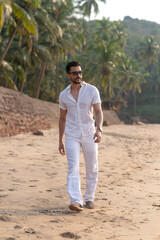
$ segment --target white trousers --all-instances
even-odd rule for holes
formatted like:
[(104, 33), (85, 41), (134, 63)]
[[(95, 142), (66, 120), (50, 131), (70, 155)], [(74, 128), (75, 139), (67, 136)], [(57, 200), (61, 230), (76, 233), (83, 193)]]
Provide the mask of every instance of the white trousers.
[(88, 201), (94, 201), (94, 197), (97, 184), (98, 176), (98, 144), (94, 143), (93, 136), (83, 136), (76, 138), (65, 136), (65, 145), (68, 164), (68, 165), (67, 188), (71, 203), (73, 204), (73, 203), (77, 202), (83, 205), (83, 198), (81, 192), (81, 185), (79, 171), (79, 164), (80, 150), (82, 146), (82, 148), (85, 161), (86, 173), (86, 185), (85, 198), (85, 202)]

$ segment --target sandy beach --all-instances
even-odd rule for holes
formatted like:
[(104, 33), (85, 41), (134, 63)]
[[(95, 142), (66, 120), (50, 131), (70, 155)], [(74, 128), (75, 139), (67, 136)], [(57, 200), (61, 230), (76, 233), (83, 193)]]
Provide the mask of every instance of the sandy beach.
[[(86, 209), (82, 212), (78, 213), (70, 211), (68, 207), (70, 203), (66, 188), (67, 166), (67, 161), (65, 156), (61, 156), (58, 151), (58, 129), (47, 130), (43, 131), (44, 136), (36, 136), (31, 133), (4, 138), (0, 138), (0, 240), (32, 240), (36, 239), (51, 240), (76, 239), (89, 240), (160, 240), (160, 125), (146, 124), (148, 125), (119, 125), (104, 127), (103, 139), (99, 146), (99, 178), (95, 200), (96, 208), (92, 210)], [(84, 195), (85, 187), (85, 170), (83, 156), (81, 152), (80, 165), (80, 169), (82, 188), (82, 192)]]

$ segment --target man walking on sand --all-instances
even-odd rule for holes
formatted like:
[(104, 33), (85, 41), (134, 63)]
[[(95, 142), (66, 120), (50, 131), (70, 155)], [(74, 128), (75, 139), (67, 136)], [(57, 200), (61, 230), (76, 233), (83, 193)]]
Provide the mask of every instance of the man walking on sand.
[[(70, 210), (81, 211), (83, 210), (83, 200), (81, 192), (81, 186), (79, 172), (79, 162), (80, 148), (82, 147), (84, 157), (85, 161), (86, 173), (86, 181), (85, 202), (85, 206), (90, 209), (94, 209), (94, 198), (98, 177), (98, 144), (101, 140), (103, 117), (101, 106), (101, 101), (98, 90), (96, 87), (86, 83), (87, 82), (82, 81), (82, 72), (80, 64), (77, 62), (70, 62), (66, 67), (67, 76), (70, 80), (70, 85), (61, 92), (59, 98), (60, 115), (59, 124), (59, 152), (63, 155), (67, 154), (68, 167), (67, 188), (71, 203), (69, 207)], [(65, 145), (64, 147), (63, 139), (65, 133)], [(94, 122), (93, 115), (93, 111), (94, 113), (95, 121)], [(95, 126), (95, 122), (96, 120), (96, 129)]]

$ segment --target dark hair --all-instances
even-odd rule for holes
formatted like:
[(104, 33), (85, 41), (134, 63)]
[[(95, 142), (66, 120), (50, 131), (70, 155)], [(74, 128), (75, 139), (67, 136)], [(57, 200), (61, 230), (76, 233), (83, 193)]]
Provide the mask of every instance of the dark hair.
[(71, 66), (72, 67), (76, 67), (81, 65), (80, 64), (79, 62), (72, 61), (74, 62), (69, 62), (66, 67), (66, 72), (69, 73), (70, 71)]

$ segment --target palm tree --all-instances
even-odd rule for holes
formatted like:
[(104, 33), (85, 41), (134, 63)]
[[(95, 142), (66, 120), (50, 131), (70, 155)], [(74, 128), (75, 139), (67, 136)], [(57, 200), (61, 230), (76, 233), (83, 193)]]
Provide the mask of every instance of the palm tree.
[(145, 38), (143, 42), (140, 42), (139, 51), (139, 55), (140, 59), (141, 59), (146, 63), (147, 63), (148, 66), (147, 69), (150, 73), (151, 72), (152, 66), (152, 64), (158, 61), (158, 55), (160, 47), (159, 44), (155, 43), (154, 37), (150, 36), (149, 36), (145, 37)]
[(155, 40), (153, 36), (146, 36), (143, 42), (140, 42), (139, 51), (139, 58), (146, 64), (146, 68), (149, 73), (149, 74), (147, 78), (147, 83), (145, 87), (149, 94), (154, 91), (155, 105), (157, 104), (157, 100), (158, 86), (159, 76), (156, 76), (157, 70), (155, 71), (156, 68), (159, 69), (158, 59), (160, 50), (160, 48), (159, 44), (155, 42)]
[(78, 51), (82, 49), (83, 36), (82, 37), (81, 30), (82, 32), (79, 21), (73, 16), (74, 8), (73, 4), (71, 0), (66, 0), (65, 2), (61, 2), (61, 5), (58, 1), (55, 5), (55, 14), (56, 12), (54, 19), (53, 19), (61, 29), (62, 31), (62, 35), (57, 37), (57, 40), (52, 48), (52, 51), (53, 59), (55, 63), (55, 75), (56, 73), (55, 80), (55, 102), (57, 102), (60, 89), (60, 78), (59, 74), (60, 68), (60, 61), (64, 60), (66, 61), (69, 55), (70, 56), (75, 57), (76, 51)]
[(92, 7), (96, 16), (97, 15), (99, 11), (98, 4), (97, 2), (101, 2), (106, 3), (106, 0), (79, 0), (77, 1), (80, 9), (83, 13), (83, 15), (88, 17), (90, 18), (92, 11)]
[(19, 39), (15, 38), (10, 48), (9, 49), (5, 59), (6, 59), (7, 62), (10, 63), (14, 71), (12, 77), (14, 82), (17, 87), (18, 90), (22, 92), (23, 90), (24, 85), (26, 81), (27, 73), (27, 69), (29, 65), (28, 58), (28, 51), (27, 44), (25, 47), (24, 43), (20, 48), (18, 45), (18, 40)]
[(113, 37), (118, 39), (120, 47), (122, 48), (120, 49), (124, 49), (124, 48), (126, 45), (127, 35), (124, 30), (126, 28), (122, 22), (120, 21), (116, 22), (114, 22), (113, 25)]
[(91, 34), (91, 37), (88, 41), (88, 45), (86, 49), (86, 50), (89, 54), (88, 69), (87, 73), (90, 77), (90, 81), (93, 81), (95, 85), (97, 85), (100, 90), (104, 89), (105, 94), (111, 97), (113, 93), (113, 81), (111, 76), (113, 70), (117, 64), (119, 58), (122, 54), (122, 52), (117, 38), (111, 38), (112, 33), (113, 29), (113, 25), (106, 19), (101, 20), (103, 21), (95, 21), (96, 24), (93, 29), (93, 34)]
[[(34, 41), (34, 49), (32, 53), (33, 55), (38, 57), (38, 61), (39, 61), (38, 65), (36, 65), (36, 69), (38, 68), (39, 69), (37, 78), (36, 79), (35, 87), (33, 95), (34, 97), (38, 98), (39, 96), (43, 78), (45, 74), (45, 70), (47, 69), (47, 73), (51, 71), (53, 75), (56, 66), (58, 70), (57, 62), (59, 65), (59, 48), (56, 48), (56, 51), (54, 51), (56, 45), (58, 45), (58, 39), (62, 39), (63, 31), (58, 21), (57, 20), (59, 17), (61, 13), (61, 6), (64, 5), (63, 1), (55, 2), (48, 0), (47, 2), (43, 1), (40, 9), (36, 9), (35, 16), (35, 18), (39, 26), (39, 40), (37, 45)], [(65, 9), (66, 9), (66, 5), (65, 4)], [(52, 77), (53, 81), (54, 77)], [(41, 49), (38, 48), (41, 47)]]
[[(8, 42), (0, 58), (0, 67), (10, 47), (17, 32), (18, 32), (19, 36), (22, 37), (23, 33), (27, 32), (27, 33), (31, 34), (36, 37), (37, 37), (38, 33), (37, 26), (35, 21), (34, 18), (32, 18), (26, 10), (26, 5), (25, 3), (21, 4), (16, 3), (16, 0), (14, 0), (10, 2), (11, 11), (10, 18), (12, 23), (12, 27), (14, 26), (12, 33), (11, 32), (10, 37)], [(38, 6), (39, 0), (33, 2), (36, 3), (37, 1), (37, 5), (35, 4), (31, 4), (30, 1), (28, 1), (30, 4), (27, 5), (28, 8), (36, 6)], [(6, 6), (3, 3), (0, 5), (2, 10), (4, 10)], [(1, 20), (1, 25), (2, 27), (3, 20)], [(1, 16), (3, 16), (2, 13)]]
[(34, 88), (33, 97), (38, 98), (40, 93), (40, 89), (44, 75), (45, 75), (45, 70), (48, 62), (52, 64), (52, 60), (51, 53), (49, 51), (48, 47), (43, 45), (37, 44), (36, 43), (33, 47), (32, 52), (32, 56), (33, 54), (36, 59), (36, 63), (37, 61), (39, 62), (38, 67), (38, 75), (36, 79), (35, 87)]
[(115, 101), (119, 101), (122, 100), (123, 96), (121, 95), (126, 95), (128, 92), (133, 91), (134, 95), (134, 115), (136, 112), (136, 91), (138, 90), (139, 93), (141, 93), (141, 84), (146, 82), (145, 78), (146, 74), (147, 73), (142, 73), (136, 61), (131, 58), (128, 58), (124, 56), (123, 55), (121, 64), (117, 67), (115, 75), (116, 75), (118, 80), (117, 83), (118, 83), (116, 87)]

